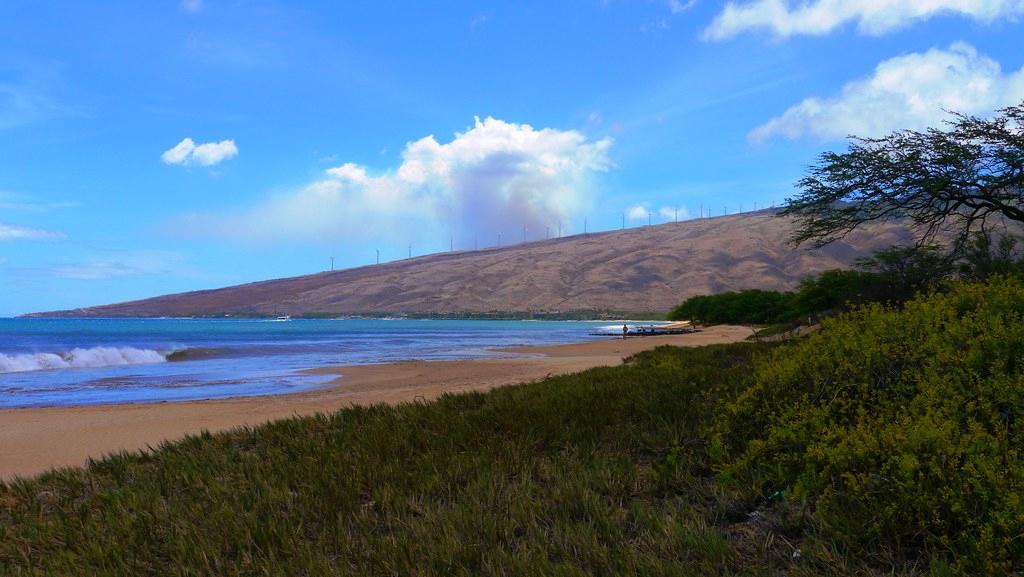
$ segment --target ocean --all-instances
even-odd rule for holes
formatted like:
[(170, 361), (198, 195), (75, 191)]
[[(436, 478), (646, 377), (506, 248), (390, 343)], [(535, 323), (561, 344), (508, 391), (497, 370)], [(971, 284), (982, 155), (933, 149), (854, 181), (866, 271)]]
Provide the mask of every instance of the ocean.
[(0, 319), (0, 408), (191, 400), (297, 392), (323, 386), (333, 377), (301, 374), (301, 370), (325, 366), (370, 364), (407, 360), (448, 360), (502, 356), (492, 348), (577, 342), (594, 338), (591, 333), (603, 329), (615, 333), (615, 324), (569, 321), (532, 321), (361, 319), (316, 320), (214, 319)]

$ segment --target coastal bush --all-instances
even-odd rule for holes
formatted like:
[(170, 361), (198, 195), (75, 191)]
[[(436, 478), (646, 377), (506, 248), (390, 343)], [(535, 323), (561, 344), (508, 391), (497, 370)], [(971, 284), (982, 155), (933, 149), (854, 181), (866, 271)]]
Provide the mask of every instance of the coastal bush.
[(749, 489), (761, 498), (785, 494), (791, 501), (810, 507), (824, 536), (844, 548), (875, 555), (925, 556), (970, 575), (1010, 574), (1024, 569), (1024, 385), (1024, 283), (1003, 276), (985, 284), (956, 284), (946, 293), (919, 297), (897, 310), (874, 304), (825, 322), (817, 334), (776, 350), (755, 363), (753, 384), (722, 412), (709, 434), (712, 460), (726, 482)]
[(878, 288), (879, 282), (876, 274), (862, 271), (833, 269), (825, 271), (814, 277), (809, 277), (801, 282), (793, 299), (792, 308), (799, 317), (804, 317), (830, 311), (840, 311), (852, 306), (882, 300), (883, 294)]
[(714, 324), (726, 323), (735, 324), (771, 324), (787, 322), (797, 317), (797, 313), (793, 310), (793, 293), (752, 289), (748, 290), (720, 293), (715, 295), (700, 295), (689, 298), (672, 310), (668, 316), (669, 320), (689, 320), (695, 322)]
[(630, 358), (626, 364), (521, 385), (397, 406), (352, 407), (329, 415), (281, 420), (253, 429), (196, 435), (149, 452), (112, 455), (81, 469), (65, 469), (0, 485), (0, 575), (545, 575), (922, 576), (1020, 573), (1020, 452), (1021, 284), (1000, 281), (909, 304), (902, 318), (876, 305), (827, 324), (820, 334), (787, 346), (747, 343), (686, 349), (663, 346)]
[(857, 270), (833, 269), (802, 279), (796, 292), (755, 290), (732, 291), (711, 295), (699, 295), (688, 298), (670, 312), (667, 318), (711, 324), (785, 324), (816, 316), (834, 314), (869, 302), (902, 303), (923, 292), (941, 289), (946, 282), (956, 278), (980, 280), (996, 275), (1024, 274), (1024, 257), (1017, 254), (1015, 237), (1004, 236), (994, 242), (989, 235), (976, 235), (972, 242), (957, 253), (948, 253), (938, 246), (895, 246), (874, 252), (871, 256), (856, 260)]
[(956, 256), (937, 245), (930, 245), (912, 246), (895, 246), (875, 252), (869, 257), (856, 260), (856, 267), (866, 274), (867, 285), (860, 287), (869, 301), (901, 303), (914, 297), (918, 294), (935, 288), (954, 277), (956, 270), (954, 263)]
[(982, 280), (995, 276), (1011, 276), (1024, 277), (1024, 256), (1020, 248), (1020, 239), (1012, 234), (1006, 234), (996, 237), (989, 233), (975, 235), (961, 250), (958, 261), (958, 272), (961, 278), (976, 280)]

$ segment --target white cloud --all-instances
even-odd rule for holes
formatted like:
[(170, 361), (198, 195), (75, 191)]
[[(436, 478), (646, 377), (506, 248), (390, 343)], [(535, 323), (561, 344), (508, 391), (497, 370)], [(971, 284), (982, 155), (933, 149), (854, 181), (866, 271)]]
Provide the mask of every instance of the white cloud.
[(56, 266), (49, 269), (50, 273), (57, 277), (80, 280), (95, 280), (127, 276), (137, 276), (143, 273), (135, 267), (128, 264), (110, 261), (98, 261), (86, 263)]
[(44, 240), (65, 238), (64, 234), (45, 230), (4, 224), (0, 223), (0, 241), (11, 240)]
[(629, 207), (626, 211), (626, 218), (632, 221), (646, 221), (652, 213), (645, 204), (640, 204)]
[(181, 8), (186, 12), (192, 14), (199, 12), (203, 8), (204, 0), (181, 0)]
[(63, 100), (67, 84), (59, 64), (32, 59), (22, 62), (9, 59), (2, 59), (3, 72), (0, 76), (0, 130), (36, 123), (62, 117), (80, 115), (81, 111)]
[(660, 216), (667, 221), (684, 220), (688, 218), (689, 214), (687, 208), (683, 206), (677, 207), (663, 207), (659, 209)]
[(660, 216), (665, 222), (674, 221), (677, 217), (681, 220), (688, 218), (688, 211), (686, 207), (662, 207), (656, 211), (650, 208), (648, 203), (642, 203), (629, 207), (625, 212), (626, 218), (631, 221), (647, 221), (656, 214)]
[(340, 179), (360, 183), (364, 183), (369, 180), (365, 169), (353, 163), (346, 163), (337, 167), (328, 169), (326, 173)]
[(963, 43), (955, 43), (948, 49), (932, 49), (923, 53), (912, 53), (880, 62), (870, 77), (845, 84), (839, 95), (828, 98), (808, 98), (752, 131), (748, 137), (756, 143), (774, 136), (782, 136), (792, 139), (808, 136), (824, 139), (839, 139), (851, 135), (866, 137), (879, 136), (894, 130), (936, 127), (949, 118), (947, 110), (969, 114), (987, 114), (999, 108), (1019, 103), (1024, 97), (1024, 68), (1009, 74), (1002, 73), (999, 63)]
[(607, 155), (611, 139), (588, 142), (582, 134), (574, 130), (536, 129), (526, 124), (516, 124), (488, 117), (443, 144), (431, 135), (406, 144), (399, 167), (374, 175), (366, 168), (349, 162), (326, 171), (327, 178), (310, 183), (298, 190), (271, 198), (251, 209), (227, 215), (198, 214), (184, 217), (176, 225), (191, 234), (220, 236), (247, 241), (308, 240), (327, 241), (342, 238), (376, 239), (412, 236), (440, 231), (477, 234), (483, 247), (500, 233), (511, 239), (520, 236), (523, 225), (534, 231), (557, 226), (571, 215), (580, 213), (590, 203), (591, 177), (612, 167)]
[(184, 263), (184, 256), (174, 252), (141, 250), (124, 252), (110, 257), (92, 257), (76, 263), (52, 266), (45, 269), (45, 273), (57, 277), (80, 280), (96, 280), (121, 277), (175, 274), (189, 273), (192, 269)]
[(695, 5), (697, 0), (689, 0), (685, 1), (679, 0), (666, 0), (666, 3), (671, 13), (676, 14), (684, 12), (690, 9)]
[(957, 15), (988, 23), (1001, 18), (1013, 19), (1024, 13), (1024, 0), (817, 0), (794, 2), (790, 0), (753, 0), (745, 3), (729, 2), (704, 33), (705, 39), (720, 40), (731, 38), (745, 31), (763, 29), (783, 38), (798, 35), (824, 35), (847, 23), (856, 22), (858, 31), (863, 34), (879, 35), (915, 22), (946, 14)]
[(489, 21), (490, 17), (488, 14), (477, 14), (470, 22), (469, 27), (471, 31), (474, 31), (486, 24)]
[(59, 115), (61, 109), (44, 91), (31, 87), (0, 83), (0, 129), (9, 128), (31, 123), (48, 118)]
[(239, 155), (234, 141), (229, 139), (218, 142), (210, 142), (197, 145), (191, 138), (185, 138), (176, 145), (162, 154), (161, 159), (165, 164), (187, 166), (195, 165), (206, 166), (212, 166)]
[(74, 201), (56, 201), (46, 202), (38, 201), (31, 197), (24, 195), (0, 191), (0, 210), (4, 210), (39, 213), (48, 211), (80, 207), (82, 203)]

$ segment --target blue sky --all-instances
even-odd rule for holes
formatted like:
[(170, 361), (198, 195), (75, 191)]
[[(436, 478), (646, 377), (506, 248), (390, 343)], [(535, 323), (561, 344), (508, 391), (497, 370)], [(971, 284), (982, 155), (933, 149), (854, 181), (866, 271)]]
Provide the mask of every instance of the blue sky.
[(320, 271), (371, 263), (379, 247), (382, 260), (447, 250), (508, 244), (555, 233), (619, 228), (625, 214), (628, 226), (696, 216), (701, 205), (716, 215), (781, 202), (820, 151), (844, 147), (845, 134), (872, 135), (939, 124), (946, 108), (982, 115), (1024, 99), (1024, 2), (1019, 0), (932, 0), (928, 2), (849, 0), (644, 1), (375, 3), (189, 0), (150, 2), (36, 2), (9, 0), (0, 5), (0, 316), (90, 305)]

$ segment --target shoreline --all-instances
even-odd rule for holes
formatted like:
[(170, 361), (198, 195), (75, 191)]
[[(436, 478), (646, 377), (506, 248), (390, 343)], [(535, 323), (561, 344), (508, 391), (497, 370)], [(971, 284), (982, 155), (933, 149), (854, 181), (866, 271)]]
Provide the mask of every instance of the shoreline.
[(245, 426), (257, 426), (272, 420), (330, 412), (353, 405), (390, 404), (431, 400), (447, 393), (488, 390), (496, 387), (531, 382), (551, 376), (582, 371), (594, 367), (619, 365), (624, 358), (660, 345), (695, 346), (742, 341), (751, 334), (747, 327), (722, 325), (683, 335), (636, 337), (624, 340), (618, 338), (557, 345), (518, 347), (496, 351), (519, 353), (522, 357), (440, 361), (408, 361), (371, 365), (318, 367), (305, 372), (336, 377), (329, 383), (318, 389), (284, 394), (187, 401), (0, 409), (0, 480), (8, 481), (18, 476), (32, 476), (56, 467), (83, 466), (88, 460), (116, 452), (144, 450), (203, 431), (217, 432)]

